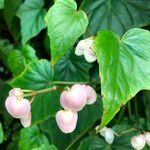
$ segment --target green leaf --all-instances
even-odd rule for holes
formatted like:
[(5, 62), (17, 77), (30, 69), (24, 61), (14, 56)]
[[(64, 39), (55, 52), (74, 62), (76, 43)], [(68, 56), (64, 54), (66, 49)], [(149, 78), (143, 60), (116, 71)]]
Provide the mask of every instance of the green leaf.
[(30, 62), (38, 60), (38, 58), (37, 58), (35, 50), (29, 45), (24, 45), (22, 49), (21, 50), (21, 51), (25, 58), (26, 62), (26, 64), (30, 63)]
[(65, 149), (68, 145), (73, 143), (76, 139), (80, 138), (83, 133), (88, 132), (88, 131), (95, 122), (101, 118), (102, 112), (102, 102), (100, 98), (98, 97), (97, 101), (92, 105), (88, 106), (84, 106), (86, 107), (81, 111), (78, 114), (78, 119), (77, 126), (75, 130), (72, 134), (65, 134), (60, 131), (56, 123), (55, 118), (51, 118), (46, 121), (40, 125), (41, 129), (47, 133), (50, 137), (52, 144), (55, 144), (58, 148), (59, 149)]
[(22, 129), (21, 131), (19, 145), (19, 150), (28, 150), (42, 146), (43, 144), (45, 145), (49, 145), (49, 142), (46, 136), (40, 132), (39, 128), (37, 127), (39, 126), (30, 126), (32, 127)]
[(4, 7), (4, 0), (0, 0), (0, 9), (3, 9)]
[(32, 149), (33, 150), (57, 150), (57, 148), (53, 145), (43, 145), (40, 147)]
[(44, 5), (44, 0), (24, 0), (26, 1), (22, 4), (17, 12), (17, 16), (21, 19), (21, 29), (22, 39), (22, 43), (24, 44), (30, 39), (38, 34), (41, 30), (45, 28), (44, 15), (45, 17), (46, 10), (42, 8)]
[[(46, 60), (39, 60), (41, 61), (37, 61), (33, 62), (26, 66), (25, 70), (22, 73), (22, 74), (13, 79), (10, 83), (11, 85), (15, 87), (19, 87), (23, 89), (39, 90), (51, 87), (51, 83), (53, 80), (53, 71), (51, 67), (49, 62)], [(35, 98), (32, 104), (32, 123), (38, 123), (43, 121), (49, 117), (54, 115), (59, 109), (60, 108), (59, 99), (59, 93), (57, 92), (48, 92), (50, 93), (45, 93), (35, 97)]]
[(150, 6), (150, 1), (146, 0), (84, 0), (83, 8), (88, 15), (89, 21), (89, 27), (90, 33), (88, 30), (87, 34), (90, 35), (92, 32), (92, 34), (96, 34), (97, 31), (104, 29), (108, 29), (112, 31), (121, 35), (131, 28), (134, 27), (139, 27), (144, 26), (150, 23), (150, 12), (149, 14)]
[(10, 70), (13, 74), (15, 76), (19, 75), (24, 69), (26, 64), (25, 59), (21, 52), (18, 50), (14, 50), (10, 52), (8, 57), (7, 60), (7, 66), (8, 66)]
[(74, 51), (70, 51), (68, 52), (56, 63), (55, 68), (55, 80), (62, 81), (79, 81), (77, 82), (85, 81), (89, 81), (90, 77), (89, 74), (89, 70), (91, 66), (89, 63), (87, 63), (83, 57), (79, 57), (74, 54)]
[(35, 54), (35, 50), (29, 45), (24, 45), (24, 47), (20, 50), (14, 50), (10, 52), (9, 52), (7, 60), (7, 65), (13, 74), (15, 76), (16, 76), (22, 73), (25, 68), (25, 66), (29, 63), (33, 61), (36, 61), (37, 59), (36, 55)]
[(73, 46), (75, 42), (86, 30), (86, 28), (88, 24), (88, 20), (86, 15), (82, 10), (76, 11), (77, 9), (77, 5), (74, 0), (56, 0), (54, 5), (50, 8), (45, 18), (48, 28), (48, 34), (50, 38), (51, 48), (51, 53), (52, 57), (51, 60), (53, 66), (68, 50), (69, 50), (71, 46)]
[(2, 124), (0, 122), (0, 145), (3, 141), (3, 133)]
[(149, 70), (150, 62), (150, 32), (146, 30), (142, 29), (133, 28), (124, 34), (122, 38), (120, 38), (115, 34), (110, 31), (100, 31), (97, 36), (95, 40), (94, 47), (98, 60), (101, 80), (101, 89), (103, 97), (103, 103), (104, 111), (102, 119), (101, 126), (102, 127), (109, 123), (110, 121), (119, 110), (122, 105), (126, 104), (126, 102), (130, 100), (136, 93), (143, 89), (150, 89), (150, 68)]
[(7, 65), (7, 61), (6, 61), (8, 57), (10, 50), (11, 52), (14, 48), (14, 47), (8, 40), (4, 39), (5, 40), (0, 40), (0, 58), (5, 65)]
[(104, 141), (105, 140), (96, 136), (90, 136), (92, 137), (88, 137), (83, 140), (78, 148), (78, 150), (97, 150), (95, 149), (99, 150), (97, 149), (102, 150), (107, 150), (105, 149), (110, 150), (111, 150), (110, 145), (109, 145)]

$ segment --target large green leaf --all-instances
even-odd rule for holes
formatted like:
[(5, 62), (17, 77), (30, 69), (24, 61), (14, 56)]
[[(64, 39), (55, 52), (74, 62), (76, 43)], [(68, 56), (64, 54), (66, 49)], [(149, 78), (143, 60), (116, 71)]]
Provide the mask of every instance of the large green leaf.
[(42, 124), (41, 125), (41, 129), (47, 133), (50, 137), (52, 144), (54, 144), (60, 149), (64, 149), (69, 145), (73, 143), (74, 141), (75, 140), (81, 137), (81, 135), (84, 135), (96, 121), (100, 119), (102, 114), (102, 103), (100, 98), (98, 97), (97, 101), (92, 105), (88, 106), (86, 106), (83, 110), (78, 113), (78, 119), (77, 126), (75, 130), (72, 134), (65, 134), (60, 131), (56, 123), (55, 118), (48, 119), (47, 121)]
[(45, 145), (49, 145), (49, 142), (46, 136), (40, 132), (39, 128), (37, 127), (39, 126), (30, 126), (32, 127), (22, 129), (21, 131), (19, 145), (19, 150), (30, 150), (34, 148), (37, 148), (43, 145), (43, 144)]
[(3, 141), (3, 131), (1, 121), (0, 124), (0, 145)]
[(119, 110), (121, 106), (125, 104), (129, 100), (138, 92), (143, 89), (150, 89), (150, 68), (149, 70), (150, 64), (150, 32), (146, 30), (134, 28), (125, 33), (121, 39), (115, 34), (110, 31), (100, 31), (97, 36), (95, 40), (94, 47), (98, 60), (101, 80), (101, 87), (103, 98), (103, 103), (104, 111), (102, 119), (101, 126), (102, 127), (109, 123), (110, 121)]
[[(23, 73), (15, 78), (10, 82), (11, 85), (15, 87), (19, 87), (23, 89), (27, 89), (38, 90), (48, 88), (51, 86), (51, 83), (53, 79), (53, 71), (51, 67), (49, 62), (45, 60), (39, 60), (41, 61), (37, 61), (33, 62), (26, 66), (26, 67)], [(45, 93), (40, 95), (35, 98), (32, 104), (32, 122), (34, 123), (38, 123), (43, 121), (49, 117), (49, 116), (53, 116), (60, 107), (59, 102), (59, 93), (57, 92), (48, 92), (50, 93)]]
[(69, 49), (75, 42), (86, 30), (86, 28), (88, 24), (88, 22), (86, 14), (82, 11), (81, 10), (77, 11), (76, 12), (77, 6), (77, 5), (74, 0), (56, 0), (54, 5), (50, 8), (45, 18), (48, 28), (48, 34), (50, 38), (51, 48), (52, 62), (53, 66)]
[(30, 38), (31, 38), (35, 36), (44, 28), (45, 28), (44, 16), (46, 12), (46, 10), (42, 8), (44, 5), (44, 0), (25, 0), (25, 1), (20, 7), (17, 13), (17, 15), (21, 20), (21, 27), (22, 41), (24, 45)]
[(89, 74), (89, 70), (91, 65), (87, 63), (83, 57), (82, 58), (75, 55), (74, 52), (75, 51), (70, 51), (68, 52), (56, 63), (55, 68), (55, 80), (66, 81), (76, 81), (80, 82), (85, 81), (89, 81), (90, 77)]
[(126, 31), (133, 27), (138, 27), (143, 26), (147, 24), (150, 24), (150, 1), (148, 0), (85, 0), (84, 3), (83, 8), (86, 12), (88, 14), (89, 22), (89, 29), (92, 34), (94, 34), (101, 29), (111, 29), (109, 30), (116, 32), (114, 33), (122, 34)]

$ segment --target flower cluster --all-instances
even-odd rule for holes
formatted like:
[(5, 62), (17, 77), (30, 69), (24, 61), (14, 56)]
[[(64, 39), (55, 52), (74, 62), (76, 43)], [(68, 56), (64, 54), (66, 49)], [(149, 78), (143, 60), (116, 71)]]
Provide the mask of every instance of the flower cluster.
[(94, 39), (95, 38), (91, 37), (80, 41), (77, 45), (75, 50), (75, 54), (78, 56), (80, 56), (84, 55), (85, 58), (87, 62), (91, 62), (89, 63), (96, 61), (96, 59), (97, 59), (94, 51), (92, 45), (93, 47), (93, 43)]
[(150, 147), (150, 132), (144, 132), (146, 133), (136, 136), (132, 137), (131, 142), (132, 147), (136, 150), (142, 150), (145, 146), (147, 142), (148, 147), (149, 145)]
[(23, 91), (19, 88), (15, 88), (11, 90), (10, 89), (9, 95), (6, 100), (5, 102), (5, 106), (8, 112), (11, 116), (15, 118), (20, 119), (21, 123), (24, 127), (29, 127), (31, 124), (31, 106), (29, 100), (23, 98)]
[(66, 133), (70, 133), (74, 131), (76, 127), (78, 116), (77, 112), (83, 109), (83, 108), (86, 104), (88, 105), (92, 104), (96, 101), (97, 97), (95, 90), (91, 87), (87, 85), (76, 84), (71, 87), (71, 88), (64, 91), (62, 93), (60, 97), (60, 101), (61, 105), (64, 109), (57, 112), (56, 117), (56, 121), (58, 126), (62, 132)]

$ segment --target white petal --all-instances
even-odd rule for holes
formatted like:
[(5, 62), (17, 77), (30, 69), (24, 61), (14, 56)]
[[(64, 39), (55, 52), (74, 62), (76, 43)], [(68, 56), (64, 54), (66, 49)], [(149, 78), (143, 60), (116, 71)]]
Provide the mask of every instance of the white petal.
[(89, 49), (85, 49), (84, 52), (84, 56), (87, 62), (91, 63), (97, 60), (97, 58), (94, 52), (90, 47)]

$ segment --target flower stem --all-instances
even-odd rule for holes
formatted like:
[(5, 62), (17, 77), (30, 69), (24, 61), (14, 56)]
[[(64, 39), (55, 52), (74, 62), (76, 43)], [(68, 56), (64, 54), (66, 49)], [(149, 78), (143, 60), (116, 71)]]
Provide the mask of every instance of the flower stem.
[(57, 89), (57, 86), (54, 86), (52, 87), (40, 90), (34, 91), (28, 94), (24, 94), (24, 97), (34, 96), (45, 93), (53, 91)]
[(69, 85), (78, 84), (88, 84), (88, 82), (75, 82), (61, 81), (53, 81), (52, 84), (54, 84), (61, 85), (61, 84), (65, 85)]

